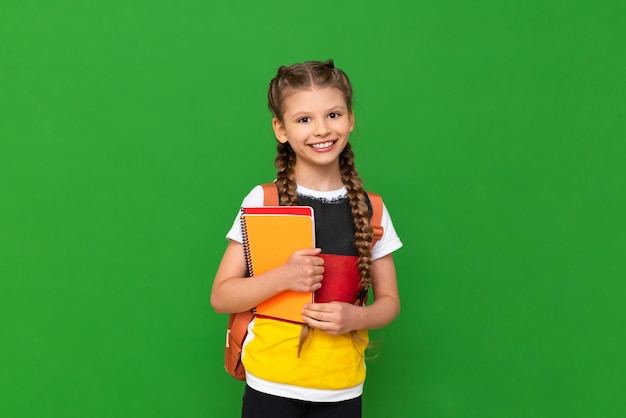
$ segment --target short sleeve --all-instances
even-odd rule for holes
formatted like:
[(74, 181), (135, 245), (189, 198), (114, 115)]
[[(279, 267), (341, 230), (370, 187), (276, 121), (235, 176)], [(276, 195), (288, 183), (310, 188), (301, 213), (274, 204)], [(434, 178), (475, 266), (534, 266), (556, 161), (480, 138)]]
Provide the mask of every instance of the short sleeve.
[[(243, 200), (241, 204), (241, 207), (263, 206), (264, 199), (264, 195), (262, 186), (258, 185), (253, 188)], [(237, 242), (242, 243), (243, 239), (241, 224), (241, 210), (239, 210), (230, 229), (227, 234), (226, 238)]]
[(399, 249), (403, 245), (397, 234), (387, 208), (383, 202), (383, 212), (381, 221), (381, 225), (383, 228), (383, 235), (379, 241), (377, 241), (372, 249), (372, 254), (371, 259), (374, 260), (381, 258)]

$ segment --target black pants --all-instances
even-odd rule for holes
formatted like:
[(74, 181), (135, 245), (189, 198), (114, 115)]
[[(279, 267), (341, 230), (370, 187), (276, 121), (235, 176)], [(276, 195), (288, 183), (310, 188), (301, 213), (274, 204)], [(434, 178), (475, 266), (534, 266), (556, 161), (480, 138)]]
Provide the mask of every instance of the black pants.
[(312, 402), (290, 399), (263, 393), (255, 390), (246, 385), (245, 392), (243, 397), (242, 418), (361, 418), (361, 397), (349, 400), (337, 402)]

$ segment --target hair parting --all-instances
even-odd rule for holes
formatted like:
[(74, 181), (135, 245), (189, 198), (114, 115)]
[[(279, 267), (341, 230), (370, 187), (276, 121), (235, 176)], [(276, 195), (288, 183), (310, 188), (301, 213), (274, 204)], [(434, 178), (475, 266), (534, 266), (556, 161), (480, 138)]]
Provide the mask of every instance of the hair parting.
[(323, 62), (317, 61), (309, 61), (299, 64), (294, 64), (290, 66), (281, 66), (278, 70), (277, 75), (271, 80), (268, 91), (268, 106), (273, 115), (280, 120), (283, 121), (283, 107), (285, 99), (292, 91), (314, 87), (335, 87), (342, 91), (349, 111), (352, 110), (352, 87), (349, 79), (345, 72), (340, 69), (335, 67), (332, 59)]

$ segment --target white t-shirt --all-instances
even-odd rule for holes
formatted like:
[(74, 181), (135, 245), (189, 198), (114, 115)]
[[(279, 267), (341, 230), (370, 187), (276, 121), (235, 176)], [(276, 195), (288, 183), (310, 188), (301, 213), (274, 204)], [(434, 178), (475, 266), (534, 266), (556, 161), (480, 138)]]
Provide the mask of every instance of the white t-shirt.
[[(402, 243), (398, 237), (387, 209), (383, 202), (383, 212), (381, 220), (381, 225), (383, 228), (383, 235), (380, 240), (376, 242), (373, 248), (371, 257), (372, 261), (387, 255), (402, 247)], [(297, 190), (298, 194), (312, 197), (317, 199), (330, 200), (336, 200), (345, 196), (347, 192), (345, 187), (336, 190), (323, 192), (305, 188), (298, 185)], [(243, 200), (241, 207), (248, 207), (263, 206), (264, 198), (263, 188), (260, 185), (253, 188), (249, 194)], [(242, 212), (239, 212), (236, 217), (231, 228), (226, 236), (229, 239), (242, 243), (243, 241), (240, 216)]]
[[(334, 402), (352, 399), (361, 395), (363, 388), (363, 381), (356, 382), (354, 386), (342, 387), (331, 389), (297, 386), (265, 380), (247, 371), (246, 376), (247, 384), (254, 389), (272, 395), (317, 402)], [(307, 357), (313, 353), (332, 349), (333, 357), (329, 357), (338, 362), (343, 362), (356, 370), (360, 367), (364, 371), (364, 361), (363, 354), (356, 351), (350, 336), (333, 336), (320, 333), (313, 338), (302, 357), (299, 369), (310, 366), (311, 358)], [(372, 249), (372, 261), (383, 257), (402, 247), (402, 243), (397, 235), (386, 207), (383, 204), (383, 211), (381, 222), (383, 229), (383, 235), (376, 243)], [(262, 325), (263, 337), (261, 342), (278, 336), (278, 341), (282, 344), (282, 333), (298, 336), (300, 332), (300, 326), (277, 321), (273, 321), (265, 319), (257, 319), (266, 322)], [(297, 190), (298, 194), (330, 202), (338, 200), (346, 196), (347, 192), (345, 187), (333, 191), (321, 192), (298, 186)], [(241, 207), (263, 206), (264, 195), (262, 186), (255, 186), (243, 200)], [(235, 219), (231, 228), (227, 234), (227, 238), (239, 242), (243, 242), (240, 218), (240, 212)], [(249, 324), (247, 340), (244, 344), (243, 357), (247, 356), (249, 344), (253, 344), (256, 337), (261, 330), (256, 329), (257, 318)], [(290, 337), (287, 343), (292, 351), (293, 341)], [(271, 346), (275, 349), (281, 345), (272, 341)], [(265, 350), (261, 350), (253, 358), (262, 356)], [(352, 379), (352, 375), (348, 373), (344, 379)], [(362, 337), (367, 338), (366, 330)]]

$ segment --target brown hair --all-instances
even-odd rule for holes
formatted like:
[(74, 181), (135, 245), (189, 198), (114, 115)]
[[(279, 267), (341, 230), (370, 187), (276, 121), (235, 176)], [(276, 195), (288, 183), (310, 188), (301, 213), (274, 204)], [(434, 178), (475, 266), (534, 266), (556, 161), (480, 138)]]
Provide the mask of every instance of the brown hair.
[[(268, 93), (268, 106), (273, 115), (282, 122), (283, 114), (284, 100), (292, 91), (314, 87), (331, 87), (339, 89), (343, 94), (348, 110), (352, 112), (352, 87), (348, 77), (342, 70), (334, 66), (333, 60), (328, 60), (324, 62), (312, 61), (280, 67), (275, 78), (271, 80)], [(371, 248), (373, 232), (368, 219), (370, 215), (362, 180), (359, 176), (354, 163), (354, 155), (349, 142), (340, 154), (339, 163), (342, 180), (346, 188), (353, 219), (355, 232), (354, 241), (358, 254), (357, 266), (361, 277), (361, 293), (355, 304), (362, 304), (371, 284)], [(277, 170), (276, 182), (279, 194), (279, 201), (281, 205), (298, 205), (294, 168), (296, 161), (296, 155), (288, 142), (282, 143), (277, 144), (277, 155), (275, 159), (275, 166)], [(308, 327), (303, 327), (299, 353), (308, 332)], [(364, 342), (356, 332), (352, 332), (355, 339)]]

